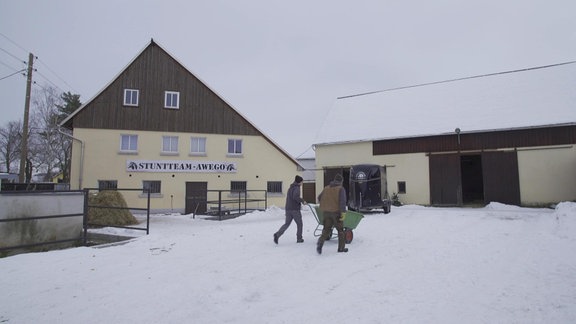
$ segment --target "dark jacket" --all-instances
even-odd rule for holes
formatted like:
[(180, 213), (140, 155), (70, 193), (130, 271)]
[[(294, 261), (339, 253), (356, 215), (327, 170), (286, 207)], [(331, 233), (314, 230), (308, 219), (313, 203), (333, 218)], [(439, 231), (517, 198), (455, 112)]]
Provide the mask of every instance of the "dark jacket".
[(346, 192), (344, 188), (340, 183), (335, 183), (333, 180), (329, 185), (325, 187), (318, 197), (320, 204), (320, 210), (330, 212), (338, 212), (342, 213), (346, 212)]
[(300, 186), (295, 182), (290, 185), (290, 186), (287, 193), (286, 199), (285, 210), (301, 210), (301, 205), (304, 201), (300, 196)]

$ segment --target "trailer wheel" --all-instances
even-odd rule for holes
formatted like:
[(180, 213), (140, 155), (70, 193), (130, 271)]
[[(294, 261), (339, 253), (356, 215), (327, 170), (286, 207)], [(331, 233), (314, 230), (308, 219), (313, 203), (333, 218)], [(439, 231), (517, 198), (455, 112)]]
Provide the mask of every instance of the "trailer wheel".
[(345, 239), (346, 244), (350, 244), (352, 242), (353, 238), (353, 231), (350, 229), (346, 229), (348, 228), (344, 229), (344, 233)]

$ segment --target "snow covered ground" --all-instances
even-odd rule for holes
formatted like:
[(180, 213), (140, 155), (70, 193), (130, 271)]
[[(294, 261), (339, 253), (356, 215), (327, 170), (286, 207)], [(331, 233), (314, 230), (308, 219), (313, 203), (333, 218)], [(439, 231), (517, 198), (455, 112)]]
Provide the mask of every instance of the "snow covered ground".
[(156, 215), (152, 218), (150, 235), (137, 237), (125, 244), (105, 247), (85, 247), (42, 253), (24, 254), (0, 259), (0, 323), (349, 323), (576, 323), (576, 203), (561, 203), (555, 209), (529, 209), (493, 203), (483, 208), (433, 208), (412, 205), (394, 208), (390, 214), (367, 214), (355, 230), (349, 253), (337, 253), (335, 240), (326, 242), (322, 256), (316, 253), (314, 232), (316, 222), (307, 206), (303, 209), (305, 244), (296, 244), (294, 223), (275, 246), (271, 236), (283, 222), (283, 209), (271, 208), (265, 212), (255, 212), (236, 219), (218, 222), (182, 215)]

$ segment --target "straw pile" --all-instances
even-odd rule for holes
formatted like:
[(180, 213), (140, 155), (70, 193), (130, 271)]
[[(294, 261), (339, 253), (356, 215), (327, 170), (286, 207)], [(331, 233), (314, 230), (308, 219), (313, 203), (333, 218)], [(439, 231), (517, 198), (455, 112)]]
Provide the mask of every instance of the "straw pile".
[[(92, 206), (107, 207), (105, 208), (100, 208), (88, 207), (88, 221), (90, 224), (101, 225), (111, 225), (122, 226), (139, 224), (137, 220), (127, 208), (127, 204), (124, 198), (120, 192), (111, 190), (99, 191), (96, 195), (91, 195), (89, 198), (89, 205)], [(118, 207), (124, 209), (111, 208), (109, 207)]]

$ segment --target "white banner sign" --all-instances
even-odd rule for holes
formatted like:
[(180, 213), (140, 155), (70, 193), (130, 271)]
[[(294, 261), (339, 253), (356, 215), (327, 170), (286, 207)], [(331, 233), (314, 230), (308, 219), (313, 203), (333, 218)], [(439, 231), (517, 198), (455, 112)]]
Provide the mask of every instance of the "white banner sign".
[(174, 160), (126, 160), (126, 171), (131, 172), (187, 172), (218, 173), (233, 173), (237, 172), (236, 163), (226, 162), (202, 161)]

